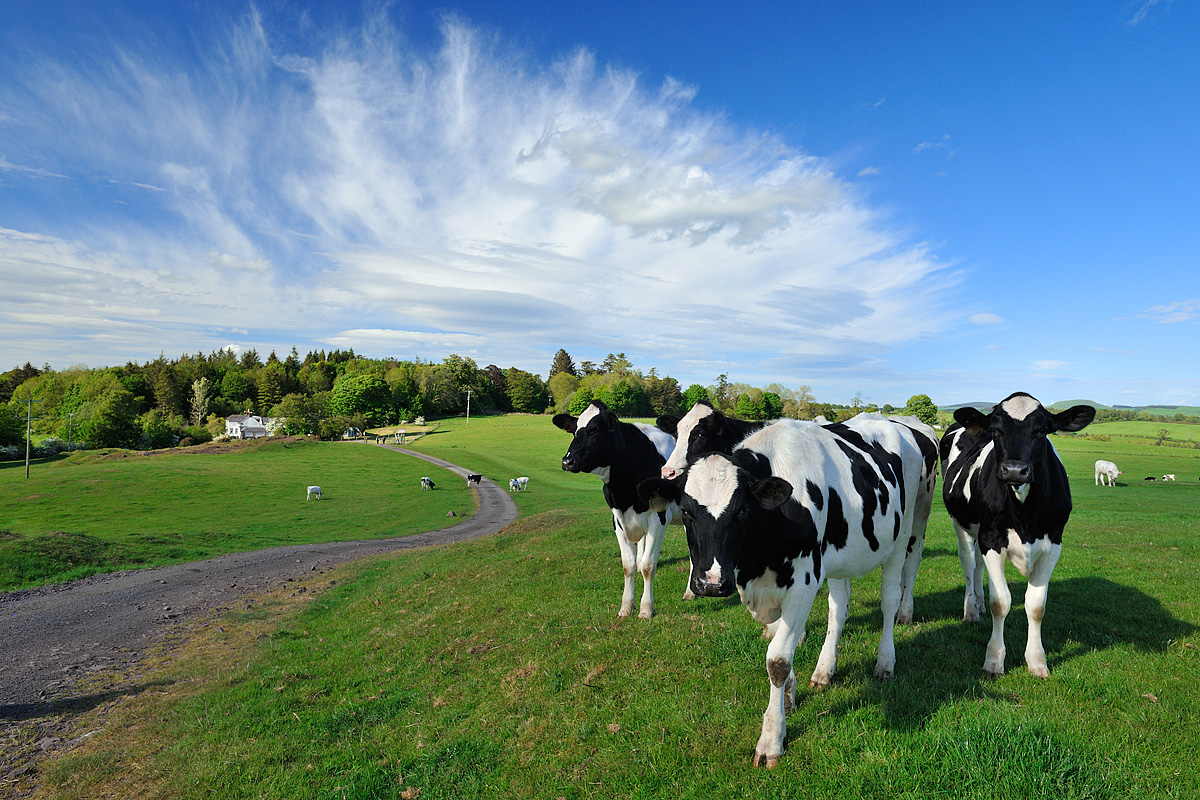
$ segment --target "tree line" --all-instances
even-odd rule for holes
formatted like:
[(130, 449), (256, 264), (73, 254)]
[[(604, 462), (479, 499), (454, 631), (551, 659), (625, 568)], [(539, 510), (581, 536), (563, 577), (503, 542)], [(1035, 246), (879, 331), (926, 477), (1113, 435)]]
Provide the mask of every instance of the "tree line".
[(762, 388), (730, 381), (724, 373), (711, 385), (692, 384), (685, 389), (672, 377), (636, 369), (623, 353), (609, 354), (600, 364), (584, 360), (577, 365), (564, 348), (555, 353), (546, 379), (514, 367), (480, 366), (471, 358), (452, 354), (439, 361), (364, 358), (352, 350), (311, 351), (301, 358), (295, 348), (281, 360), (273, 350), (264, 361), (254, 348), (238, 354), (226, 349), (140, 363), (131, 360), (121, 367), (51, 369), (27, 364), (0, 374), (0, 447), (24, 447), (26, 414), (33, 418), (33, 439), (53, 441), (45, 447), (110, 447), (151, 449), (207, 442), (225, 432), (225, 417), (241, 413), (281, 419), (280, 433), (335, 439), (352, 427), (362, 430), (427, 418), (472, 414), (582, 412), (592, 400), (601, 400), (621, 416), (646, 417), (683, 412), (702, 399), (728, 414), (747, 419), (795, 418), (840, 420), (868, 410), (911, 413), (933, 422), (937, 408), (925, 394), (912, 397), (905, 409), (866, 405), (857, 399), (846, 405), (817, 402), (808, 386), (789, 388), (776, 383)]

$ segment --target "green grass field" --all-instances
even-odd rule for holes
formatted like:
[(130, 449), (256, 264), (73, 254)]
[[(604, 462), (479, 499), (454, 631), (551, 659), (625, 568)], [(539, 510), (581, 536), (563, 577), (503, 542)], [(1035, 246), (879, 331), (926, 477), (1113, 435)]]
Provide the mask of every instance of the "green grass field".
[(1093, 436), (1104, 435), (1153, 441), (1158, 438), (1160, 430), (1167, 430), (1169, 440), (1176, 442), (1200, 442), (1200, 425), (1170, 422), (1132, 421), (1114, 421), (1110, 422), (1095, 423), (1086, 429), (1086, 433)]
[[(1023, 581), (1010, 570), (1015, 606), (1007, 624), (1008, 674), (991, 682), (981, 671), (990, 624), (962, 624), (962, 582), (953, 535), (940, 501), (936, 503), (917, 589), (914, 625), (897, 629), (897, 678), (884, 684), (871, 677), (880, 628), (877, 576), (857, 580), (834, 685), (820, 692), (802, 688), (788, 726), (788, 752), (775, 772), (749, 766), (767, 696), (764, 639), (737, 599), (681, 601), (689, 563), (682, 528), (671, 528), (656, 581), (658, 614), (653, 620), (616, 619), (621, 581), (617, 547), (597, 477), (561, 473), (558, 462), (569, 440), (545, 418), (510, 416), (448, 423), (418, 447), (495, 478), (530, 475), (530, 490), (515, 497), (524, 517), (502, 533), (464, 544), (372, 559), (313, 580), (309, 601), (279, 595), (190, 633), (187, 646), (81, 728), (101, 731), (47, 769), (46, 796), (58, 798), (667, 798), (716, 797), (1087, 798), (1200, 796), (1196, 751), (1200, 743), (1200, 601), (1194, 577), (1200, 564), (1200, 452), (1122, 443), (1119, 457), (1134, 469), (1178, 473), (1180, 482), (1093, 487), (1092, 462), (1114, 455), (1111, 442), (1055, 440), (1071, 475), (1076, 508), (1051, 587), (1043, 634), (1052, 677), (1036, 680), (1023, 669)], [(820, 593), (796, 660), (798, 676), (810, 673), (824, 633), (825, 593)]]
[[(423, 462), (365, 444), (262, 440), (234, 445), (230, 452), (208, 454), (183, 450), (141, 454), (130, 451), (80, 452), (33, 464), (27, 480), (23, 463), (0, 462), (0, 590), (69, 580), (104, 571), (201, 559), (228, 553), (281, 545), (393, 537), (444, 527), (462, 520), (445, 517), (451, 509), (460, 517), (474, 513), (474, 498), (461, 478)], [(438, 487), (434, 493), (420, 493), (420, 476), (432, 476)], [(321, 485), (324, 499), (307, 501), (306, 486)]]

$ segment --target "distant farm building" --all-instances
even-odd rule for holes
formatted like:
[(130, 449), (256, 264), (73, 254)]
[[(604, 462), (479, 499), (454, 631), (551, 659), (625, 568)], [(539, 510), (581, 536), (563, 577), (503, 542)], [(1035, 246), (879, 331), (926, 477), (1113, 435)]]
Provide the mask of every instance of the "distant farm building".
[(262, 438), (268, 435), (268, 428), (273, 420), (255, 415), (232, 415), (226, 418), (226, 436), (237, 439), (251, 439)]

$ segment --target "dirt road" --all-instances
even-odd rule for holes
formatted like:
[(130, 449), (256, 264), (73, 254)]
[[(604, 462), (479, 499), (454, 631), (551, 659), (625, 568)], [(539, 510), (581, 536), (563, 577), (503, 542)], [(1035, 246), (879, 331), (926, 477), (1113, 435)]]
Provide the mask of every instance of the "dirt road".
[[(112, 700), (112, 696), (76, 696), (72, 689), (82, 678), (109, 670), (126, 670), (136, 663), (148, 647), (161, 643), (172, 630), (196, 615), (229, 606), (243, 597), (335, 565), (373, 555), (417, 547), (455, 543), (496, 532), (515, 520), (518, 512), (507, 492), (486, 478), (477, 485), (478, 512), (452, 528), (393, 539), (281, 547), (165, 567), (101, 575), (71, 583), (0, 594), (0, 796), (34, 766), (28, 757), (16, 757), (18, 726), (34, 723), (53, 731), (55, 718)], [(468, 470), (422, 453), (384, 445), (391, 450), (431, 462), (466, 478)], [(41, 753), (62, 742), (61, 737), (50, 735), (39, 744)]]

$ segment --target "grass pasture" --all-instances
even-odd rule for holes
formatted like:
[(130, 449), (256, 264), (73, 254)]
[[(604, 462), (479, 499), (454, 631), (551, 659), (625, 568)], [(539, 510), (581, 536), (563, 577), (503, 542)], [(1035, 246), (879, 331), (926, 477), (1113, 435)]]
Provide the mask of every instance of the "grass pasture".
[[(302, 440), (259, 440), (226, 447), (227, 452), (161, 451), (145, 454), (129, 451), (83, 451), (34, 463), (26, 480), (23, 463), (0, 462), (0, 591), (68, 580), (99, 572), (201, 559), (228, 553), (281, 545), (393, 537), (439, 528), (462, 521), (445, 517), (450, 509), (461, 517), (474, 513), (474, 499), (461, 478), (429, 464), (361, 443), (325, 443)], [(427, 474), (437, 482), (436, 501), (420, 492), (419, 478)], [(321, 485), (325, 496), (319, 501), (306, 499), (306, 486)]]
[(1094, 423), (1086, 428), (1085, 433), (1092, 436), (1105, 435), (1121, 439), (1142, 440), (1152, 442), (1158, 439), (1159, 431), (1166, 430), (1168, 438), (1175, 442), (1200, 442), (1200, 425), (1162, 421), (1131, 420)]
[[(362, 561), (311, 581), (308, 602), (280, 595), (191, 633), (189, 645), (100, 719), (80, 725), (101, 732), (47, 767), (44, 795), (56, 798), (504, 798), (873, 797), (930, 798), (1189, 798), (1200, 796), (1196, 751), (1200, 743), (1200, 604), (1194, 578), (1200, 563), (1200, 462), (1195, 451), (1124, 443), (1118, 461), (1179, 474), (1179, 482), (1093, 487), (1092, 464), (1116, 445), (1080, 439), (1055, 440), (1071, 475), (1076, 508), (1051, 588), (1043, 634), (1052, 675), (1044, 682), (1023, 669), (1023, 581), (1010, 569), (1015, 605), (1007, 627), (1007, 675), (987, 681), (980, 672), (990, 625), (961, 623), (962, 578), (948, 517), (936, 502), (917, 591), (915, 624), (897, 629), (897, 678), (884, 684), (871, 677), (880, 624), (876, 578), (857, 580), (834, 684), (821, 692), (802, 688), (788, 726), (788, 753), (775, 772), (749, 767), (767, 693), (764, 639), (737, 599), (681, 601), (689, 563), (681, 527), (670, 529), (656, 583), (657, 616), (650, 621), (616, 619), (621, 579), (616, 543), (595, 476), (563, 474), (557, 465), (569, 439), (545, 418), (511, 416), (446, 424), (415, 447), (501, 480), (528, 474), (531, 489), (515, 497), (524, 515), (507, 530), (482, 540)], [(825, 593), (820, 593), (796, 660), (802, 687), (824, 635)]]

